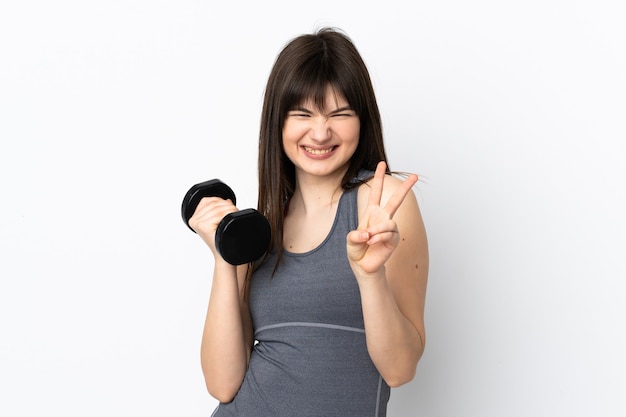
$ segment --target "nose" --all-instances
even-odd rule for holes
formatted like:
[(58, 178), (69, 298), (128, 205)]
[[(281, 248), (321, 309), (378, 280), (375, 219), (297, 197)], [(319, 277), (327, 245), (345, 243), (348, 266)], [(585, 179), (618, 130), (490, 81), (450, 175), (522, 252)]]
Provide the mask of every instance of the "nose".
[(310, 137), (314, 140), (320, 142), (330, 139), (331, 133), (330, 125), (327, 118), (323, 117), (313, 117), (310, 132)]

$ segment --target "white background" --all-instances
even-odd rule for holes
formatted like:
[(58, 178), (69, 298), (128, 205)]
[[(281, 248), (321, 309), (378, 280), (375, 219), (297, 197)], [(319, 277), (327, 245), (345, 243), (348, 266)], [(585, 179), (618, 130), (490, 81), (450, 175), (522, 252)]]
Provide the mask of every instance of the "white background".
[(117, 1), (2, 1), (0, 19), (0, 416), (209, 416), (216, 403), (205, 391), (199, 363), (199, 347), (213, 264), (208, 249), (181, 223), (179, 202), (193, 183), (218, 176), (236, 190), (240, 208), (256, 206), (256, 142), (264, 84), (276, 54), (290, 38), (325, 25), (339, 26), (351, 36), (369, 66), (381, 108), (391, 169), (417, 172), (423, 180), (415, 187), (430, 237), (431, 269), (427, 300), (427, 348), (414, 381), (391, 392), (390, 417), (626, 416), (625, 258), (626, 58), (625, 8), (619, 0), (444, 1), (415, 3), (395, 1), (240, 2), (131, 0)]

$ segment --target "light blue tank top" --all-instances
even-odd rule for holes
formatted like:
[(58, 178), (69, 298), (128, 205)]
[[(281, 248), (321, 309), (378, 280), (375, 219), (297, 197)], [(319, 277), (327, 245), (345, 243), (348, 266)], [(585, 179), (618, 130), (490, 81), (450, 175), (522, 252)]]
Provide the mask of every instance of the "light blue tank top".
[(256, 343), (251, 354), (250, 364), (239, 392), (231, 403), (219, 405), (212, 416), (264, 417), (385, 417), (390, 389), (376, 369), (367, 352), (361, 303), (358, 285), (347, 261), (346, 248), (346, 237), (349, 231), (356, 229), (358, 224), (357, 188), (342, 193), (334, 223), (328, 236), (316, 249), (306, 253), (298, 254), (285, 251), (276, 273), (272, 276), (275, 260), (275, 254), (253, 275), (250, 291), (250, 305)]

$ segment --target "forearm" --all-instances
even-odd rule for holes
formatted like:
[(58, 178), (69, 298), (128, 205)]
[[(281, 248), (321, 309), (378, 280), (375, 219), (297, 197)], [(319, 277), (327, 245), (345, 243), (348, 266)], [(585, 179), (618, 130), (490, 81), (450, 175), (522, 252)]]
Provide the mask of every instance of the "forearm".
[(422, 355), (424, 348), (424, 342), (419, 330), (414, 326), (400, 310), (389, 285), (383, 269), (372, 276), (358, 278), (365, 326), (366, 339), (368, 351), (373, 362), (387, 383), (391, 386), (398, 386), (410, 381), (414, 375), (417, 364)]
[(212, 284), (201, 347), (201, 363), (208, 391), (216, 398), (223, 402), (228, 402), (234, 397), (240, 386), (246, 371), (250, 348), (248, 345), (240, 301), (240, 296), (236, 268), (220, 260), (216, 259)]

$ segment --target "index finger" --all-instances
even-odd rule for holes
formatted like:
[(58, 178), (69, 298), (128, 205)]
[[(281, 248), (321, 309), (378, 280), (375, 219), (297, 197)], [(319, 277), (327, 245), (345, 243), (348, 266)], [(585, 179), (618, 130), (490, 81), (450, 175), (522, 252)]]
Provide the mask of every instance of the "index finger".
[(377, 166), (374, 176), (371, 182), (371, 187), (369, 196), (368, 205), (380, 205), (382, 195), (384, 179), (386, 172), (386, 164), (384, 161), (380, 161)]
[(415, 184), (418, 180), (418, 176), (415, 174), (410, 174), (394, 192), (388, 201), (385, 207), (385, 212), (386, 210), (392, 218), (398, 209), (411, 189)]

